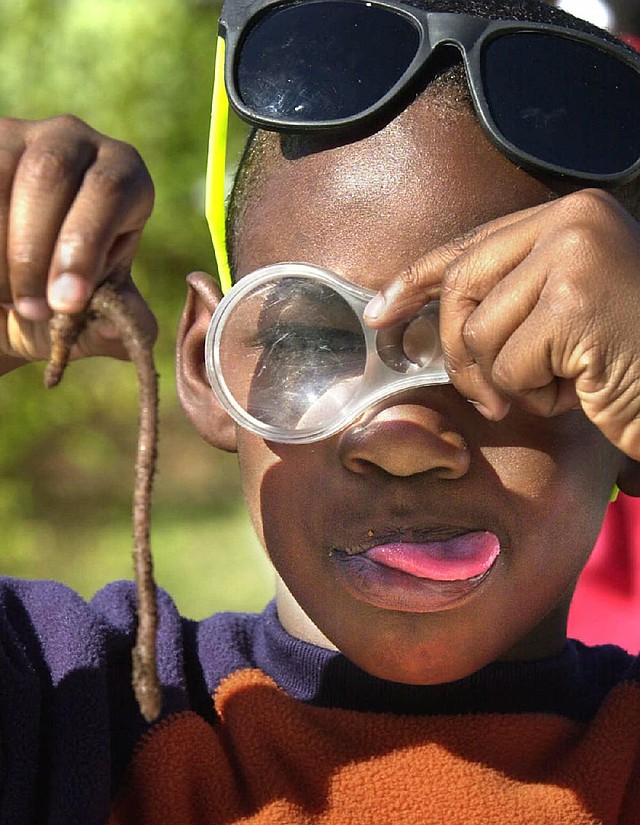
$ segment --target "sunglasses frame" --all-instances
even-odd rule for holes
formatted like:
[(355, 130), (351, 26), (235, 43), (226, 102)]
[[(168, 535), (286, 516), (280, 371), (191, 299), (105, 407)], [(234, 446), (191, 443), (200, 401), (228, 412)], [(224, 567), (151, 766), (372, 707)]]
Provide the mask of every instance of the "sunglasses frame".
[[(266, 117), (254, 112), (241, 101), (236, 82), (236, 55), (254, 23), (264, 15), (279, 8), (301, 5), (293, 0), (226, 0), (220, 14), (207, 179), (207, 215), (213, 239), (221, 282), (225, 291), (231, 284), (226, 248), (224, 222), (224, 173), (227, 120), (229, 104), (242, 120), (256, 127), (279, 132), (344, 131), (364, 126), (379, 118), (414, 81), (439, 46), (453, 46), (460, 51), (475, 112), (482, 127), (493, 143), (511, 160), (524, 167), (595, 184), (616, 184), (631, 179), (640, 172), (640, 157), (624, 171), (611, 174), (588, 174), (542, 160), (518, 148), (503, 135), (491, 115), (482, 84), (481, 59), (483, 47), (493, 38), (511, 32), (542, 32), (585, 44), (615, 57), (640, 74), (640, 56), (622, 44), (618, 45), (576, 29), (548, 24), (513, 20), (491, 20), (467, 14), (425, 11), (396, 0), (342, 0), (356, 5), (361, 3), (391, 10), (410, 20), (419, 32), (419, 43), (415, 56), (401, 77), (385, 95), (372, 106), (348, 118), (324, 121), (295, 121), (282, 117)], [(322, 4), (326, 0), (304, 0), (305, 4)]]
[[(459, 50), (464, 61), (469, 87), (478, 117), (496, 144), (512, 157), (555, 173), (562, 173), (595, 181), (624, 180), (640, 169), (640, 160), (623, 172), (612, 175), (589, 175), (542, 161), (520, 150), (502, 136), (491, 116), (482, 87), (481, 56), (484, 45), (497, 36), (512, 32), (543, 32), (586, 44), (616, 57), (640, 74), (640, 59), (623, 45), (610, 44), (598, 37), (569, 28), (525, 21), (492, 20), (464, 14), (425, 11), (394, 0), (340, 0), (344, 2), (386, 8), (409, 19), (417, 28), (420, 40), (415, 57), (401, 77), (383, 98), (367, 109), (349, 118), (325, 121), (295, 121), (282, 117), (266, 117), (255, 113), (240, 100), (235, 77), (236, 54), (251, 26), (263, 15), (280, 7), (300, 5), (287, 0), (257, 0), (248, 4), (232, 0), (223, 6), (219, 23), (220, 34), (225, 40), (225, 82), (230, 103), (239, 116), (256, 126), (279, 131), (338, 130), (365, 124), (380, 115), (414, 80), (438, 46), (451, 45)], [(321, 3), (325, 0), (305, 0), (304, 5)]]

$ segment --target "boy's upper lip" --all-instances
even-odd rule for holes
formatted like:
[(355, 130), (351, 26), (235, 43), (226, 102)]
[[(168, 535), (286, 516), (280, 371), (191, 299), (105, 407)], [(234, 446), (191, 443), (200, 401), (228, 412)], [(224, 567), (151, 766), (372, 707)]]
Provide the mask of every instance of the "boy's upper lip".
[(374, 547), (386, 544), (397, 543), (414, 543), (445, 542), (470, 533), (482, 531), (489, 531), (495, 533), (503, 544), (503, 531), (498, 528), (478, 523), (468, 526), (445, 524), (432, 524), (427, 526), (398, 528), (394, 529), (389, 527), (377, 529), (373, 527), (368, 528), (361, 540), (339, 547), (335, 545), (333, 549), (343, 552), (349, 555), (356, 555), (366, 552)]

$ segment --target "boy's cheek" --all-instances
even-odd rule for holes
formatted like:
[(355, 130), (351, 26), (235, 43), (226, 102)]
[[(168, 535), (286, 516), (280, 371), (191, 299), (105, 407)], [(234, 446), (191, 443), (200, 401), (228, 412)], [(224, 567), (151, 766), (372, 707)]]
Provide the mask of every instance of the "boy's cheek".
[(514, 507), (522, 512), (529, 511), (534, 518), (542, 517), (546, 520), (553, 517), (548, 508), (560, 507), (567, 518), (574, 511), (573, 507), (584, 506), (585, 502), (596, 507), (606, 506), (615, 478), (615, 471), (596, 453), (584, 453), (576, 462), (576, 456), (569, 456), (567, 460), (530, 448), (514, 448), (508, 451), (491, 448), (485, 448), (480, 451), (489, 464), (496, 483)]
[(319, 473), (305, 461), (305, 454), (314, 447), (306, 446), (286, 446), (268, 442), (246, 431), (238, 429), (238, 457), (244, 496), (253, 526), (262, 545), (267, 548), (276, 536), (279, 544), (284, 542), (288, 534), (293, 532), (292, 527), (301, 506), (305, 510), (305, 499)]
[(503, 489), (518, 494), (533, 503), (554, 497), (567, 500), (585, 498), (592, 502), (607, 502), (624, 458), (620, 453), (585, 416), (579, 409), (551, 418), (543, 418), (513, 409), (508, 418), (494, 426), (494, 437), (478, 448), (482, 460), (486, 461)]
[(265, 443), (260, 439), (238, 427), (238, 458), (242, 487), (245, 501), (253, 526), (262, 545), (264, 546), (264, 533), (262, 525), (261, 500), (260, 491), (263, 479), (277, 459), (274, 454), (270, 456)]
[[(253, 527), (260, 542), (275, 563), (278, 556), (295, 557), (297, 565), (304, 569), (308, 560), (302, 558), (318, 545), (319, 537), (327, 533), (327, 515), (331, 523), (338, 516), (335, 512), (336, 485), (341, 484), (335, 474), (342, 475), (340, 463), (327, 442), (307, 445), (285, 445), (268, 442), (244, 431), (238, 438), (238, 455), (244, 496)], [(351, 518), (348, 501), (345, 506), (344, 518)]]

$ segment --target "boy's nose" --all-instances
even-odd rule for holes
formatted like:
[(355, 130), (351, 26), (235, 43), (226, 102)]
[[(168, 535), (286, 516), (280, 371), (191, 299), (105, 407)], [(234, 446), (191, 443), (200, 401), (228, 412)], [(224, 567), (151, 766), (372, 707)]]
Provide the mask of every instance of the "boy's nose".
[(470, 463), (469, 449), (461, 433), (455, 430), (442, 414), (432, 408), (417, 404), (406, 403), (390, 406), (356, 422), (340, 435), (339, 450), (342, 463), (350, 471), (363, 474), (381, 469), (390, 475), (404, 477), (422, 473), (429, 473), (436, 479), (456, 479), (466, 474)]

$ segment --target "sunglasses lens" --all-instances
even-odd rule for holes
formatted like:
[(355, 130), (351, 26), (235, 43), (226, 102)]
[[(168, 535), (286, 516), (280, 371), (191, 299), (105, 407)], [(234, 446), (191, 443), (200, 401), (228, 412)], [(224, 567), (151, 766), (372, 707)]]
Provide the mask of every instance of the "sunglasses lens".
[(520, 150), (540, 160), (585, 175), (607, 175), (621, 173), (634, 164), (640, 156), (640, 73), (610, 54), (587, 44), (553, 34), (533, 32), (512, 32), (495, 37), (484, 45), (482, 57), (483, 86), (490, 113), (503, 136)]
[(291, 123), (334, 121), (360, 114), (382, 99), (404, 74), (417, 52), (421, 35), (411, 20), (400, 13), (368, 3), (355, 3), (344, 0), (326, 0), (281, 7), (260, 17), (241, 43), (236, 65), (237, 88), (242, 102), (257, 115), (281, 119)]

